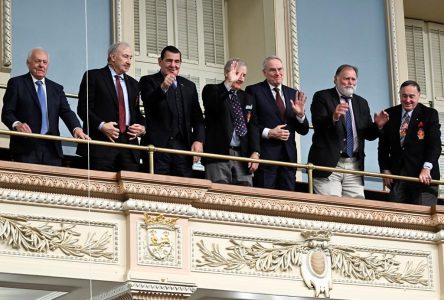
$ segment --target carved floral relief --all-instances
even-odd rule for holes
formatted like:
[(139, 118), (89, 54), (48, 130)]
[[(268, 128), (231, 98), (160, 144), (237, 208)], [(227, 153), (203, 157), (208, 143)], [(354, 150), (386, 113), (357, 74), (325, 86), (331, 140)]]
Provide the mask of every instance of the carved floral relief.
[(117, 228), (115, 224), (108, 224), (96, 222), (82, 222), (70, 220), (41, 217), (36, 217), (12, 215), (0, 214), (0, 254), (35, 256), (71, 260), (79, 260), (117, 262), (117, 256), (116, 251), (117, 247)]
[[(200, 233), (194, 232), (193, 237), (193, 244), (195, 244), (195, 251), (193, 264), (196, 271), (229, 273), (279, 277), (294, 279), (302, 279), (307, 287), (315, 290), (315, 296), (319, 297), (322, 293), (325, 297), (329, 297), (335, 281), (365, 284), (400, 286), (411, 288), (432, 288), (430, 269), (430, 253), (424, 252), (356, 247), (330, 244), (331, 233), (327, 231), (306, 231), (301, 234), (305, 241), (301, 242), (277, 241), (247, 238)], [(224, 239), (228, 239), (228, 246), (226, 246)], [(300, 270), (300, 277), (296, 271)], [(214, 239), (217, 235), (218, 239)]]

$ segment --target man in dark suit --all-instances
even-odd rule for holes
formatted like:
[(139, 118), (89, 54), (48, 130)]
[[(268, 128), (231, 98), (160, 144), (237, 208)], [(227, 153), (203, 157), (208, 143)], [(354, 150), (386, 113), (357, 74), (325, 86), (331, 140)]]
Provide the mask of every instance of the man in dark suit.
[[(373, 140), (379, 137), (379, 129), (388, 121), (388, 116), (384, 111), (374, 115), (375, 122), (372, 121), (367, 101), (354, 93), (357, 85), (358, 69), (350, 65), (341, 65), (337, 70), (334, 77), (335, 88), (318, 91), (314, 94), (311, 109), (314, 132), (307, 162), (320, 166), (334, 167), (351, 170), (364, 170), (364, 140)], [(314, 191), (318, 194), (364, 198), (363, 176), (333, 172), (328, 172), (314, 171)]]
[[(262, 138), (260, 145), (262, 159), (297, 163), (297, 158), (295, 136), (295, 132), (305, 136), (309, 129), (309, 125), (304, 113), (306, 97), (303, 93), (282, 84), (283, 80), (283, 68), (281, 59), (274, 56), (266, 58), (263, 63), (263, 73), (266, 79), (265, 81), (246, 87), (246, 92), (251, 95), (256, 106), (259, 130)], [(254, 176), (254, 185), (258, 187), (274, 188), (293, 191), (295, 188), (295, 174), (296, 170), (293, 168), (268, 165), (261, 165)]]
[[(111, 46), (108, 51), (108, 65), (101, 69), (96, 69), (85, 72), (80, 87), (79, 94), (78, 113), (84, 124), (84, 128), (94, 140), (107, 141), (134, 145), (138, 145), (138, 138), (145, 133), (145, 121), (140, 111), (138, 92), (138, 84), (136, 80), (126, 74), (131, 66), (132, 51), (128, 43), (120, 42)], [(90, 156), (90, 167), (93, 169), (113, 172), (122, 170), (139, 171), (140, 152), (138, 150), (90, 145), (88, 150), (87, 145), (79, 145), (77, 153), (85, 157)]]
[(390, 201), (424, 205), (436, 205), (438, 187), (430, 184), (432, 179), (439, 180), (440, 174), (438, 160), (441, 153), (440, 127), (438, 113), (435, 109), (427, 107), (419, 102), (420, 96), (420, 87), (416, 82), (410, 80), (403, 83), (400, 88), (400, 104), (385, 110), (391, 118), (384, 127), (379, 142), (378, 153), (379, 165), (382, 173), (414, 177), (418, 177), (421, 183), (415, 182), (396, 180), (385, 178), (384, 183), (390, 189)]
[[(70, 108), (62, 86), (45, 77), (47, 72), (49, 61), (48, 54), (43, 48), (34, 48), (28, 53), (27, 64), (30, 73), (9, 79), (3, 101), (2, 122), (11, 130), (27, 133), (37, 133), (51, 135), (60, 135), (59, 128), (59, 117), (62, 119), (75, 138), (90, 139), (83, 131), (75, 113)], [(61, 166), (63, 155), (61, 143), (56, 141), (33, 139), (11, 136), (10, 141), (10, 151), (14, 161)]]
[[(158, 147), (197, 152), (203, 152), (204, 128), (202, 111), (198, 101), (198, 93), (194, 83), (179, 75), (181, 64), (181, 53), (175, 46), (167, 46), (162, 51), (159, 60), (160, 71), (155, 74), (143, 76), (140, 80), (139, 87), (145, 111), (148, 129), (147, 134), (142, 140), (143, 145), (153, 145)], [(190, 177), (192, 176), (192, 163), (199, 161), (199, 157), (192, 158), (188, 156), (160, 153), (155, 153), (154, 160), (154, 169), (156, 174)], [(148, 165), (145, 156), (144, 161), (145, 169)]]
[[(249, 157), (255, 159), (259, 159), (260, 146), (259, 147), (260, 136), (256, 121), (255, 106), (250, 96), (240, 89), (246, 77), (247, 69), (245, 62), (235, 58), (227, 61), (224, 68), (225, 80), (219, 84), (209, 84), (205, 86), (202, 93), (202, 97), (205, 110), (205, 132), (206, 134), (204, 148), (205, 152), (226, 155)], [(222, 183), (231, 183), (239, 185), (252, 186), (252, 175), (258, 167), (257, 163), (245, 163), (237, 161), (223, 161), (204, 158), (206, 178), (213, 182)]]

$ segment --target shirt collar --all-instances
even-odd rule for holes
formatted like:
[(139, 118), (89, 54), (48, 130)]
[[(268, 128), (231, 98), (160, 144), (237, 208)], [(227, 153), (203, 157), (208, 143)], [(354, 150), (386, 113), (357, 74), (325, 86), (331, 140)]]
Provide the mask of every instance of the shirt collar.
[(274, 88), (278, 88), (282, 95), (282, 84), (281, 84), (276, 87), (267, 82), (271, 90), (274, 91)]
[[(39, 79), (37, 79), (30, 73), (31, 76), (34, 83), (37, 81), (39, 81), (39, 80)], [(41, 82), (42, 80), (43, 85), (45, 85), (45, 77), (41, 79), (40, 79)]]
[(115, 78), (115, 75), (117, 75), (123, 80), (124, 78), (124, 74), (120, 74), (119, 76), (112, 67), (113, 66), (109, 65), (108, 66), (111, 72), (112, 78)]

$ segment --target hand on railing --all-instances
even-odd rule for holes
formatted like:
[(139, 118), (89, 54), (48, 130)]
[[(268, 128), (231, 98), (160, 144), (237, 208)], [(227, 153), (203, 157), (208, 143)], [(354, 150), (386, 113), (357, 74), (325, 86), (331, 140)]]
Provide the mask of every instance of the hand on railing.
[(19, 132), (30, 133), (32, 133), (32, 131), (28, 124), (27, 123), (23, 123), (19, 122), (18, 123), (15, 127), (15, 130)]
[[(203, 153), (203, 143), (199, 142), (200, 141), (196, 141), (192, 143), (191, 150), (192, 152), (196, 152)], [(193, 156), (193, 163), (196, 163), (202, 159), (198, 156)]]
[(74, 129), (73, 135), (75, 138), (87, 140), (91, 140), (91, 139), (88, 135), (84, 133), (82, 128), (78, 127)]
[[(248, 162), (248, 165), (249, 173), (252, 174), (258, 169), (259, 163), (252, 162)], [(257, 152), (253, 152), (250, 157), (252, 159), (259, 159), (259, 154)]]
[[(383, 180), (384, 186), (390, 189), (393, 182), (393, 179), (391, 178), (383, 178)], [(391, 172), (388, 170), (383, 170), (383, 174), (391, 175)]]

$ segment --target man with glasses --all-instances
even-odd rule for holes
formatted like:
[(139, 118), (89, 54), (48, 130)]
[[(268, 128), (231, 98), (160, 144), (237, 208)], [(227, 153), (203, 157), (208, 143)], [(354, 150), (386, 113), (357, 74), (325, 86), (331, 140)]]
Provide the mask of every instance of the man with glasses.
[[(203, 115), (198, 99), (197, 89), (194, 83), (179, 75), (181, 64), (181, 53), (175, 46), (167, 46), (161, 51), (161, 55), (158, 61), (161, 70), (155, 74), (143, 76), (140, 80), (139, 85), (147, 122), (147, 135), (142, 138), (142, 145), (153, 145), (157, 147), (198, 152), (203, 152), (204, 130)], [(192, 163), (199, 161), (199, 157), (160, 153), (155, 153), (154, 160), (154, 169), (156, 174), (160, 174), (187, 177), (192, 177)], [(145, 153), (143, 167), (148, 169), (147, 157)]]

